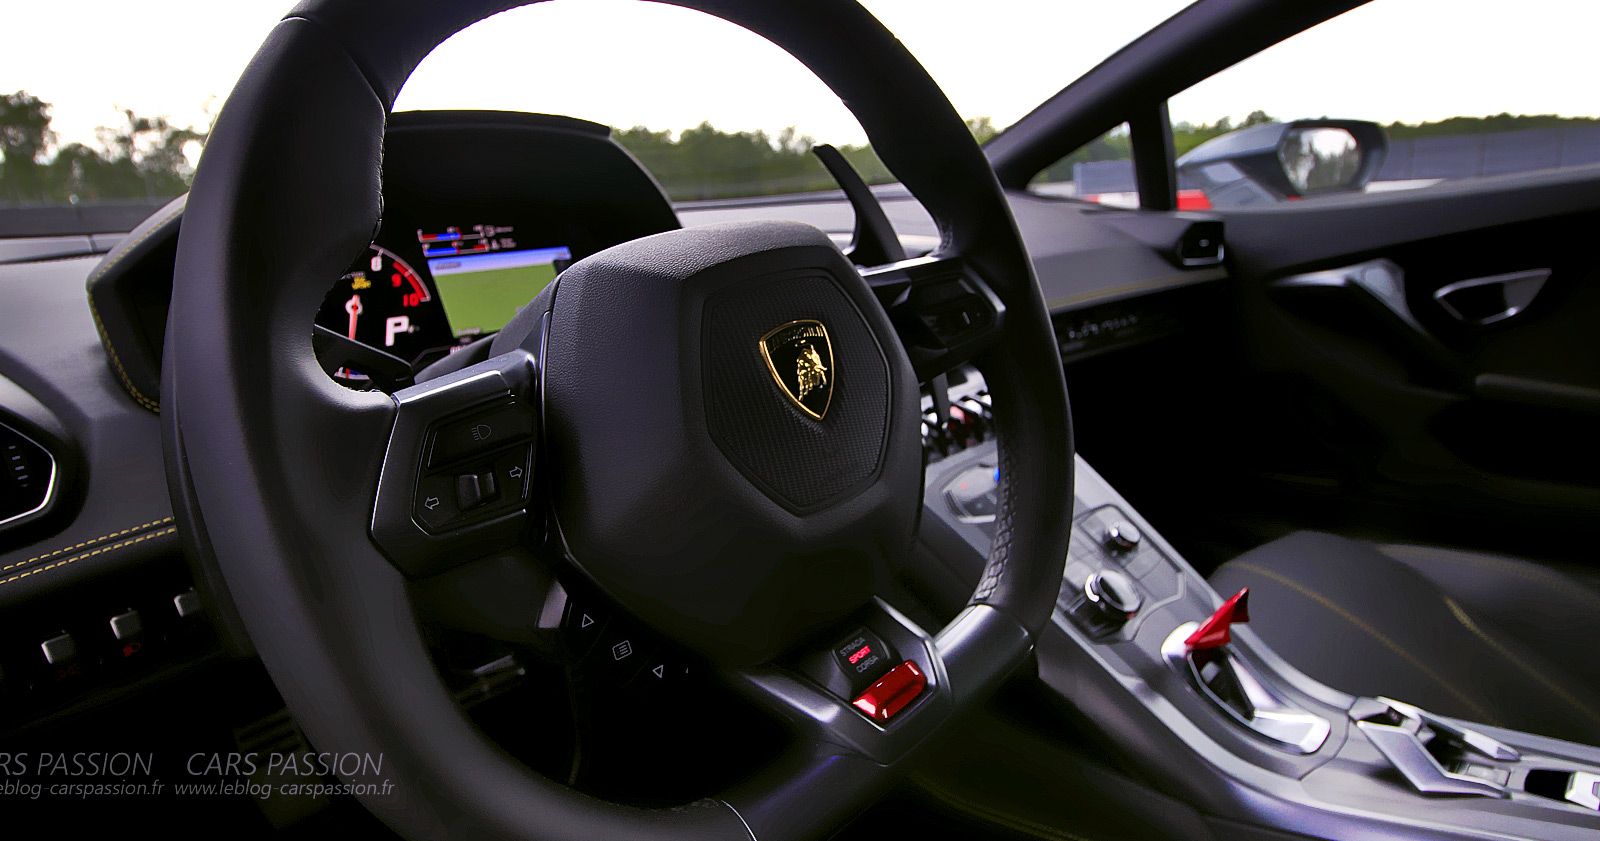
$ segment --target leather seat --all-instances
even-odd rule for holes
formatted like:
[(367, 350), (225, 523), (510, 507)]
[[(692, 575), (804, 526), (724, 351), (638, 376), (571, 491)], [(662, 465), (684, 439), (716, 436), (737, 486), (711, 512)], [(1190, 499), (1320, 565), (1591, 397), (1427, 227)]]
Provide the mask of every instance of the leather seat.
[(1252, 628), (1291, 664), (1329, 686), (1357, 695), (1384, 695), (1453, 717), (1600, 746), (1600, 577), (1587, 570), (1564, 570), (1511, 558), (1427, 546), (1379, 545), (1316, 532), (1298, 532), (1260, 547), (1222, 565), (1210, 580), (1225, 597), (1248, 585)]

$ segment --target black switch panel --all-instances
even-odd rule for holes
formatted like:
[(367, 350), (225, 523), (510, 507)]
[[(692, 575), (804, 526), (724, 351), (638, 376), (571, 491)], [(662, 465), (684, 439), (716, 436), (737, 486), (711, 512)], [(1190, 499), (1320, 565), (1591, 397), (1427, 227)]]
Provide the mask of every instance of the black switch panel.
[(532, 444), (521, 444), (484, 454), (480, 459), (452, 468), (427, 473), (418, 481), (414, 498), (413, 515), (416, 521), (431, 533), (441, 533), (522, 507), (528, 502), (531, 485), (528, 474), (531, 470)]

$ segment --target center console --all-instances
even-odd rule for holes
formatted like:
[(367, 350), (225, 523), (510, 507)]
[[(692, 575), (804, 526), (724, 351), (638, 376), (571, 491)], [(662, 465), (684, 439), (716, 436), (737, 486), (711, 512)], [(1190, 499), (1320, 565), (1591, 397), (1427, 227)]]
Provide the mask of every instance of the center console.
[[(1162, 790), (1224, 821), (1323, 838), (1457, 838), (1594, 839), (1600, 832), (1600, 749), (1453, 719), (1393, 699), (1355, 697), (1316, 682), (1276, 655), (1248, 626), (1248, 594), (1219, 594), (1088, 463), (1077, 460), (1073, 536), (1054, 620), (1037, 645), (1040, 679)], [(976, 371), (955, 376), (947, 400), (924, 399), (928, 458), (923, 545), (955, 578), (976, 574), (989, 548), (994, 528), (996, 451), (985, 427), (993, 408)]]

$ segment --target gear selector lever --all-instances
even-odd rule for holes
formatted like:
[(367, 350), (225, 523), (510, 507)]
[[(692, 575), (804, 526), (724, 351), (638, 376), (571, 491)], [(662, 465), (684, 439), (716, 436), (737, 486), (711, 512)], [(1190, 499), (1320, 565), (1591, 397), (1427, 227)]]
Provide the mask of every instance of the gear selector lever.
[(1248, 622), (1248, 587), (1226, 600), (1206, 621), (1184, 623), (1172, 631), (1162, 648), (1163, 657), (1185, 677), (1193, 688), (1231, 718), (1279, 748), (1305, 754), (1315, 753), (1326, 740), (1332, 727), (1328, 721), (1296, 706), (1253, 667), (1230, 650), (1232, 624)]
[(1245, 587), (1228, 599), (1183, 642), (1190, 652), (1219, 648), (1231, 642), (1230, 626), (1235, 623), (1245, 623), (1249, 621), (1248, 606), (1249, 588)]

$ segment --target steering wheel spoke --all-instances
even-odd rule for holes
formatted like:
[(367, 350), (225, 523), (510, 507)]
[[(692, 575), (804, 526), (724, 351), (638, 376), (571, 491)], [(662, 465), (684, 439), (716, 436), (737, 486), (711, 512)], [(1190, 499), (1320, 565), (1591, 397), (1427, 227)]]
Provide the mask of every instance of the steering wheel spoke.
[[(899, 763), (945, 723), (960, 705), (994, 688), (1022, 662), (1028, 650), (1028, 632), (1011, 617), (986, 605), (973, 605), (935, 636), (881, 600), (875, 598), (873, 606), (830, 646), (787, 658), (783, 663), (727, 670), (724, 678), (737, 692), (781, 718), (803, 738), (844, 748), (858, 756), (889, 767)], [(857, 672), (856, 664), (880, 664)]]
[(371, 528), (373, 538), (392, 562), (410, 577), (432, 575), (461, 564), (536, 541), (540, 522), (535, 480), (539, 411), (537, 388), (539, 359), (527, 350), (517, 349), (453, 373), (394, 393), (397, 410), (379, 481)]
[(780, 718), (803, 738), (838, 746), (880, 765), (893, 765), (948, 719), (955, 708), (943, 656), (932, 635), (879, 599), (867, 610), (840, 627), (845, 631), (825, 647), (817, 646), (772, 664), (725, 670), (725, 680), (740, 694)]
[(936, 258), (926, 257), (892, 263), (865, 270), (862, 275), (888, 313), (912, 363), (912, 367), (919, 380), (926, 381), (972, 360), (999, 341), (1006, 314), (1005, 304), (969, 263), (957, 257)]

